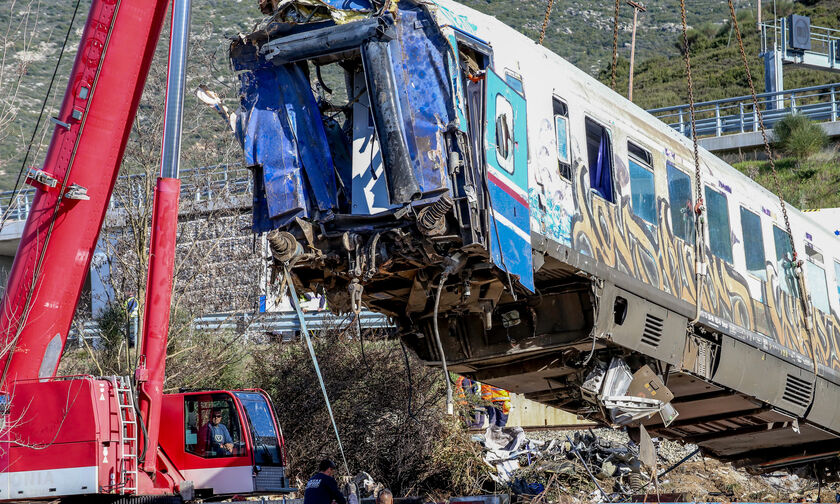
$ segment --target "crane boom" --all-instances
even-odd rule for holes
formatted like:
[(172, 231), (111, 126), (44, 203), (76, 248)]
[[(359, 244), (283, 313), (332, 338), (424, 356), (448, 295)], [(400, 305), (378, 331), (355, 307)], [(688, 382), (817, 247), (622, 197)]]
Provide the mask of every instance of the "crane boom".
[(168, 0), (94, 0), (82, 37), (44, 164), (40, 170), (30, 170), (27, 182), (37, 189), (10, 274), (2, 304), (4, 316), (0, 320), (0, 390), (7, 390), (16, 380), (41, 379), (54, 376), (89, 267), (119, 169), (127, 141), (160, 33)]

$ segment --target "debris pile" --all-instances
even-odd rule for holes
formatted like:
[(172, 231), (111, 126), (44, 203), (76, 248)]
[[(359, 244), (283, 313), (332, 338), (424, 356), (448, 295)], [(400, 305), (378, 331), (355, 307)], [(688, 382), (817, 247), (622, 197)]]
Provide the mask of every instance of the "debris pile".
[[(625, 432), (606, 428), (581, 431), (543, 431), (526, 433), (519, 427), (491, 430), (472, 436), (483, 448), (484, 461), (495, 470), (492, 476), (497, 484), (508, 488), (521, 499), (535, 498), (541, 502), (603, 502), (642, 501), (646, 493), (650, 500), (656, 499), (657, 488), (651, 478), (652, 472), (641, 463), (639, 445), (630, 440)], [(822, 500), (832, 499), (839, 489), (837, 483), (820, 485), (807, 468), (764, 475), (753, 475), (730, 464), (702, 456), (694, 445), (653, 438), (657, 458), (658, 490), (662, 501), (756, 501), (817, 502), (821, 493)]]

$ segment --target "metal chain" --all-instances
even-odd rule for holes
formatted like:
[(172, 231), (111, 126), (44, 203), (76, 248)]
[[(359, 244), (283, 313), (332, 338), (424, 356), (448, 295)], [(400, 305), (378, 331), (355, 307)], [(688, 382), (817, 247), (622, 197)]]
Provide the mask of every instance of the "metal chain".
[(543, 23), (539, 40), (539, 44), (542, 45), (545, 37), (546, 33), (553, 4), (553, 0), (548, 0)]
[(614, 91), (616, 87), (616, 76), (618, 41), (618, 22), (620, 3), (621, 0), (616, 0), (615, 5), (614, 19), (613, 40), (613, 45), (611, 87)]
[(684, 58), (686, 71), (688, 91), (690, 117), (691, 135), (693, 143), (693, 147), (695, 171), (695, 182), (697, 209), (702, 206), (701, 179), (701, 173), (699, 159), (699, 151), (696, 130), (693, 82), (691, 71), (690, 51), (687, 34), (687, 25), (685, 0), (680, 0), (683, 42), (684, 46)]
[(760, 109), (751, 73), (745, 53), (744, 47), (732, 0), (728, 0), (730, 14), (738, 43), (741, 57), (745, 70), (753, 101), (754, 109), (760, 129), (763, 141), (765, 154), (767, 155), (772, 174), (774, 185), (780, 204), (785, 224), (785, 227), (789, 237), (794, 257), (796, 260), (796, 249), (786, 208), (786, 204), (782, 196), (782, 192), (771, 147), (767, 136), (762, 113)]
[[(800, 290), (800, 298), (805, 320), (805, 330), (808, 337), (814, 369), (814, 384), (819, 374), (819, 369), (810, 320), (809, 295), (804, 276), (802, 272), (801, 262), (797, 260), (796, 246), (780, 184), (771, 147), (768, 140), (762, 114), (758, 103), (757, 96), (745, 52), (740, 30), (734, 8), (733, 0), (728, 0), (730, 14), (739, 47), (741, 57), (745, 70), (753, 101), (754, 109), (763, 139), (765, 153), (768, 159), (776, 192), (778, 197), (793, 256), (792, 266), (796, 272)], [(816, 387), (812, 387), (811, 401), (812, 403), (815, 395)]]

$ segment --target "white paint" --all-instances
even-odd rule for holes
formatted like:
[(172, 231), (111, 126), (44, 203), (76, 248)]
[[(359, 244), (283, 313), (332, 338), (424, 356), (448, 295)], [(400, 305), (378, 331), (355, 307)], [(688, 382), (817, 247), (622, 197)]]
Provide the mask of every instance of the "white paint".
[(192, 480), (194, 484), (194, 489), (213, 489), (214, 494), (228, 494), (248, 492), (254, 492), (254, 486), (253, 469), (251, 465), (241, 466), (218, 468), (186, 469), (182, 471), (186, 480)]
[(20, 471), (5, 473), (0, 473), (0, 500), (29, 498), (52, 497), (93, 493), (97, 493), (97, 466), (29, 471)]
[(388, 191), (386, 177), (378, 141), (370, 112), (369, 101), (364, 74), (360, 72), (354, 75), (353, 96), (361, 96), (353, 106), (352, 175), (351, 194), (352, 214), (375, 214), (392, 208)]
[(530, 236), (524, 231), (515, 225), (502, 214), (494, 210), (493, 209), (493, 214), (495, 219), (498, 223), (503, 225), (511, 230), (521, 238), (526, 241), (530, 243)]

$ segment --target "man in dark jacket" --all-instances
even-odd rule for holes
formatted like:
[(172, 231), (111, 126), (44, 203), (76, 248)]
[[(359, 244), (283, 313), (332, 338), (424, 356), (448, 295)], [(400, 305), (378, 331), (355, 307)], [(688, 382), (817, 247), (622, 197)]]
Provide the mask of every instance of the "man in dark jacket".
[(306, 484), (304, 496), (304, 504), (330, 504), (334, 502), (338, 504), (346, 504), (346, 499), (339, 490), (336, 481), (333, 477), (336, 471), (336, 465), (331, 459), (325, 459), (320, 463), (318, 468), (319, 472), (314, 474)]

